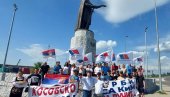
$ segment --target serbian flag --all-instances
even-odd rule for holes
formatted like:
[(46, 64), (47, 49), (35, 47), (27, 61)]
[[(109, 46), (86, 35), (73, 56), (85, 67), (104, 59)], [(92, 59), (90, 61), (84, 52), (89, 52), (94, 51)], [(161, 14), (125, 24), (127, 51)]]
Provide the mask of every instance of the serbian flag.
[(125, 60), (129, 60), (129, 58), (128, 54), (119, 54), (120, 59)]
[(68, 84), (69, 82), (69, 75), (65, 75), (53, 74), (46, 74), (44, 80), (42, 81), (42, 85), (45, 86), (51, 86), (63, 84)]
[(50, 50), (46, 50), (42, 52), (42, 54), (44, 57), (45, 58), (51, 57), (55, 57), (56, 53), (55, 55), (55, 49), (48, 49)]

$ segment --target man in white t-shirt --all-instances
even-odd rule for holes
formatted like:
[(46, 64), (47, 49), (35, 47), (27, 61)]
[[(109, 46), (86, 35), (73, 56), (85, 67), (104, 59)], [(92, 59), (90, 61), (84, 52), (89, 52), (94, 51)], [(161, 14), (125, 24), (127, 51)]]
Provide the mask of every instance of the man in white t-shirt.
[(95, 92), (94, 97), (103, 97), (103, 89), (104, 81), (101, 81), (100, 77), (101, 75), (100, 71), (98, 74), (97, 72), (97, 83), (95, 85)]
[(90, 71), (86, 71), (87, 75), (87, 77), (81, 78), (80, 79), (81, 83), (82, 81), (83, 87), (83, 96), (81, 97), (92, 97), (92, 89), (93, 89), (95, 84), (97, 80), (96, 79), (92, 77), (92, 72)]

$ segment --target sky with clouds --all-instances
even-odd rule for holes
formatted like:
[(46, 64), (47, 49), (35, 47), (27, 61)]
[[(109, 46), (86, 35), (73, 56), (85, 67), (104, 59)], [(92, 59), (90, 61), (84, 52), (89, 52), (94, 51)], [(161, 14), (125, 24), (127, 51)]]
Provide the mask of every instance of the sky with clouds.
[[(13, 8), (13, 3), (17, 3), (18, 9), (16, 15), (13, 31), (7, 60), (7, 64), (16, 64), (19, 59), (21, 59), (20, 65), (31, 65), (38, 61), (44, 61), (40, 52), (48, 48), (48, 45), (56, 49), (57, 56), (57, 60), (64, 62), (68, 59), (68, 55), (66, 52), (70, 46), (70, 41), (74, 34), (74, 29), (76, 24), (80, 2), (80, 0), (0, 0), (0, 30), (0, 63), (3, 63), (7, 41), (9, 33), (10, 23), (12, 18)], [(134, 51), (140, 52), (145, 50), (144, 39), (144, 30), (146, 26), (148, 26), (147, 35), (148, 55), (149, 53), (148, 60), (149, 66), (156, 69), (157, 61), (156, 36), (155, 28), (154, 5), (154, 0), (91, 0), (92, 3), (96, 5), (100, 4), (104, 4), (108, 7), (95, 10), (93, 16), (92, 23), (90, 28), (95, 34), (95, 38), (97, 42), (97, 53), (100, 53), (113, 47), (114, 52), (117, 54), (125, 51), (125, 43), (127, 51)], [(170, 0), (156, 0), (157, 2), (158, 28), (160, 36), (160, 40), (161, 62), (164, 67), (170, 66), (169, 62), (170, 56), (170, 14)], [(49, 59), (53, 61), (53, 59)]]

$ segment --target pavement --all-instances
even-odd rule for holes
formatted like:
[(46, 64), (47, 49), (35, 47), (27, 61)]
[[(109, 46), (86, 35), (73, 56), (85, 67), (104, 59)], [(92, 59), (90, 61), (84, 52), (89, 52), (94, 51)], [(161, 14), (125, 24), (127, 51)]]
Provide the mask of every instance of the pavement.
[[(146, 94), (145, 97), (170, 97), (170, 76), (168, 77), (164, 77), (162, 81), (163, 87), (162, 85), (163, 91), (167, 94), (161, 94), (157, 92), (156, 92), (152, 94)], [(159, 80), (156, 80), (157, 85), (159, 86)]]
[(157, 92), (156, 92), (152, 94), (148, 94), (144, 96), (147, 97), (170, 97), (170, 86), (164, 85), (163, 86), (163, 90), (164, 90), (166, 94), (161, 94)]

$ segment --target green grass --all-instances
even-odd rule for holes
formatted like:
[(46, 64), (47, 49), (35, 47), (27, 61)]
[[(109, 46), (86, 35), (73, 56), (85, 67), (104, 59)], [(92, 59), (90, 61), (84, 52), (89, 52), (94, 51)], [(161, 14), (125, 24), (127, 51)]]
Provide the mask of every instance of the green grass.
[(157, 93), (165, 95), (168, 94), (164, 91), (157, 91)]

